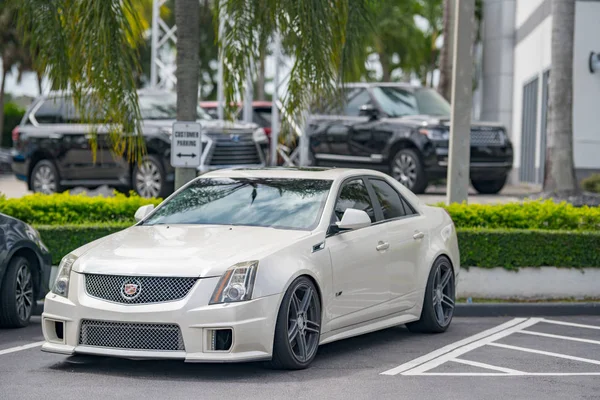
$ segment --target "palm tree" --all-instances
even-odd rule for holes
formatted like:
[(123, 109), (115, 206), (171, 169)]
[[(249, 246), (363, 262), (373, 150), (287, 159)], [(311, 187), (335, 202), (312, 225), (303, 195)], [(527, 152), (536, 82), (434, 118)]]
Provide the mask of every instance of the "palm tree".
[(575, 0), (552, 0), (552, 24), (551, 55), (552, 77), (549, 83), (549, 99), (547, 151), (543, 191), (563, 198), (573, 194), (579, 190), (575, 176), (574, 167), (573, 146), (573, 54), (575, 11)]

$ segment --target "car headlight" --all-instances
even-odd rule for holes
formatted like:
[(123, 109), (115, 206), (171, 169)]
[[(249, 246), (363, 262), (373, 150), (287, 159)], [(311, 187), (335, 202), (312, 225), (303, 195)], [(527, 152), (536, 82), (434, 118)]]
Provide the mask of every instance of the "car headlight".
[(68, 293), (70, 280), (70, 275), (72, 267), (74, 263), (77, 259), (74, 255), (70, 254), (62, 259), (60, 263), (56, 279), (51, 292), (64, 297), (68, 297)]
[(440, 141), (445, 140), (449, 140), (449, 131), (440, 129), (425, 128), (421, 128), (420, 130), (419, 128), (419, 133), (427, 136), (431, 140), (435, 140)]
[(263, 128), (259, 128), (253, 132), (253, 140), (258, 143), (267, 143), (268, 141), (268, 136), (267, 136), (265, 131)]
[(172, 127), (162, 127), (161, 129), (160, 127), (160, 132), (168, 136), (171, 136), (172, 134)]
[(248, 261), (236, 264), (227, 270), (220, 279), (214, 291), (209, 304), (229, 303), (250, 300), (252, 295), (256, 273), (258, 266), (258, 261)]
[(40, 234), (36, 229), (29, 225), (26, 225), (26, 233), (29, 239), (35, 243), (38, 247), (45, 251), (48, 251), (47, 247), (46, 247), (41, 238)]

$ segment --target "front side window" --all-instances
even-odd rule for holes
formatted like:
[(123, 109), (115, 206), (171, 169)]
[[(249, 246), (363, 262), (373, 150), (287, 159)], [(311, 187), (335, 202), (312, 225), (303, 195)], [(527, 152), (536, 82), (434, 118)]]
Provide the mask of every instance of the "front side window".
[(430, 115), (448, 117), (450, 116), (450, 105), (445, 99), (434, 90), (429, 88), (418, 88), (411, 90), (398, 87), (383, 87), (374, 87), (372, 91), (375, 99), (379, 104), (382, 110), (390, 117), (401, 117), (415, 115)]
[(377, 179), (370, 179), (371, 183), (382, 210), (384, 220), (399, 218), (405, 216), (406, 214), (401, 197), (387, 182)]
[(346, 101), (344, 111), (344, 115), (349, 116), (359, 116), (360, 109), (363, 105), (371, 103), (371, 99), (368, 93), (365, 89), (361, 88), (357, 88), (355, 89), (350, 89), (346, 94)]
[(166, 202), (152, 215), (144, 221), (144, 225), (172, 224), (214, 225), (230, 225), (268, 227), (284, 229), (311, 230), (318, 225), (332, 182), (328, 180), (252, 178), (203, 178), (197, 180)]
[(369, 193), (362, 179), (355, 179), (344, 184), (340, 192), (340, 196), (337, 200), (334, 211), (336, 221), (341, 221), (343, 215), (347, 208), (351, 208), (364, 211), (369, 215), (371, 222), (375, 222), (375, 217), (374, 210)]

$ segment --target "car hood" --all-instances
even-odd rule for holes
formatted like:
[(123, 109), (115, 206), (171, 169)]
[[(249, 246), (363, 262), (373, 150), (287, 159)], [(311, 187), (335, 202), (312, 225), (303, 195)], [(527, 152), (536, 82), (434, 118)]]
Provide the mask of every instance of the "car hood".
[(72, 269), (77, 272), (105, 274), (159, 276), (186, 276), (201, 277), (220, 276), (229, 267), (239, 262), (257, 260), (285, 247), (307, 235), (311, 232), (258, 227), (231, 226), (166, 225), (142, 226), (131, 227), (102, 239), (79, 254), (74, 252), (79, 257)]
[[(243, 132), (251, 133), (260, 127), (254, 123), (248, 123), (237, 121), (209, 120), (198, 120), (198, 121), (208, 134), (213, 133), (221, 133), (225, 134), (230, 133), (245, 133)], [(177, 120), (144, 120), (143, 124), (145, 128), (153, 128), (166, 130), (170, 132), (172, 129), (173, 124)]]

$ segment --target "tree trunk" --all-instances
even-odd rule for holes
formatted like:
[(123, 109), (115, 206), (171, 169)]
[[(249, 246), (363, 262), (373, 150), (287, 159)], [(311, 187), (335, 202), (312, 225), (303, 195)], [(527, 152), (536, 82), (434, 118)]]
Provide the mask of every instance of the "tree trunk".
[(390, 82), (391, 80), (391, 71), (390, 60), (389, 60), (387, 55), (380, 53), (379, 56), (380, 63), (382, 68), (382, 82)]
[(265, 72), (266, 54), (266, 50), (263, 46), (260, 51), (259, 60), (259, 66), (257, 80), (256, 96), (258, 101), (265, 101)]
[[(177, 67), (176, 71), (177, 83), (177, 121), (197, 121), (199, 78), (200, 14), (200, 5), (198, 0), (176, 0), (175, 5), (175, 17), (177, 28), (176, 61)], [(175, 172), (175, 190), (196, 177), (196, 168), (177, 168)]]
[(443, 25), (443, 44), (440, 56), (440, 76), (438, 88), (438, 92), (447, 100), (450, 101), (451, 97), (452, 79), (452, 66), (453, 62), (452, 58), (453, 50), (453, 39), (454, 31), (453, 27), (454, 23), (454, 12), (455, 0), (444, 0)]
[(37, 81), (38, 89), (40, 97), (42, 94), (42, 87), (43, 75), (38, 71), (36, 71)]
[(7, 147), (7, 144), (3, 142), (4, 115), (4, 109), (5, 89), (5, 85), (7, 73), (8, 73), (7, 68), (4, 68), (4, 62), (3, 64), (2, 81), (0, 85), (0, 147)]
[(575, 177), (573, 147), (573, 60), (575, 0), (552, 0), (552, 19), (551, 57), (552, 75), (549, 84), (549, 103), (547, 139), (547, 151), (543, 189), (544, 193), (554, 193), (559, 196), (566, 196), (578, 192), (578, 185)]

